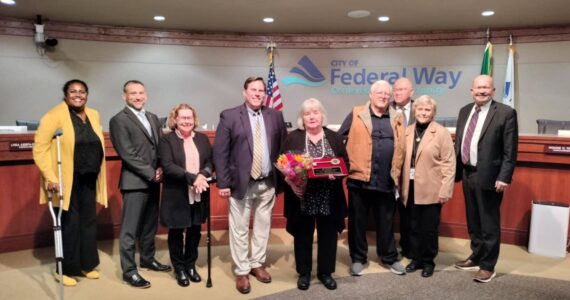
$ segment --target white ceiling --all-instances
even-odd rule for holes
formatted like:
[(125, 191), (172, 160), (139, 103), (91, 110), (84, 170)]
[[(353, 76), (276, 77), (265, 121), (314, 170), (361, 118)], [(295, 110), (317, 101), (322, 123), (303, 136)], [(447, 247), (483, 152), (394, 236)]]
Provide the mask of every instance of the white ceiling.
[[(204, 0), (16, 0), (17, 4), (13, 6), (0, 5), (0, 16), (34, 19), (37, 14), (42, 14), (45, 20), (104, 25), (142, 27), (161, 29), (177, 29), (193, 31), (260, 33), (360, 33), (383, 32), (411, 32), (495, 28), (528, 27), (570, 24), (570, 0), (396, 0)], [(350, 10), (370, 10), (371, 16), (360, 19), (353, 19), (346, 16)], [(491, 9), (497, 13), (491, 17), (482, 17), (480, 12)], [(166, 21), (159, 23), (152, 19), (154, 15), (162, 15), (166, 17)], [(381, 15), (390, 16), (391, 20), (385, 24), (376, 19)], [(262, 22), (262, 17), (273, 17), (276, 21), (270, 25)]]

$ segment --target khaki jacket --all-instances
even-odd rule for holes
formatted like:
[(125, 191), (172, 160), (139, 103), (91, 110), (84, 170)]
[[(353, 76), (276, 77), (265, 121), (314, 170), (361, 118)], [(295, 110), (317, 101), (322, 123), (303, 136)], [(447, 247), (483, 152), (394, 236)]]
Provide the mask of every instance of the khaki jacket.
[[(346, 146), (350, 162), (349, 178), (365, 182), (370, 182), (372, 154), (372, 121), (370, 111), (370, 102), (362, 106), (357, 106), (353, 108), (353, 118), (348, 137)], [(394, 153), (392, 159), (391, 176), (396, 186), (399, 188), (401, 168), (403, 163), (405, 151), (404, 130), (402, 114), (398, 112), (389, 105), (389, 110), (391, 126), (394, 134)]]
[[(63, 101), (49, 111), (41, 118), (40, 125), (35, 135), (33, 151), (33, 160), (40, 170), (42, 177), (40, 188), (40, 204), (47, 204), (47, 181), (51, 182), (58, 183), (57, 150), (56, 139), (53, 137), (57, 129), (61, 129), (63, 133), (60, 138), (62, 169), (63, 193), (63, 209), (67, 211), (69, 206), (71, 191), (73, 184), (75, 135), (73, 125), (67, 104)], [(96, 189), (96, 196), (97, 202), (107, 207), (107, 196), (105, 158), (103, 155), (101, 167), (97, 180)], [(94, 131), (100, 139), (103, 147), (103, 154), (104, 156), (105, 144), (100, 122), (99, 112), (86, 107), (85, 111)], [(54, 195), (53, 202), (54, 206), (59, 206), (59, 199)]]
[[(416, 205), (439, 203), (438, 198), (451, 198), (453, 194), (455, 170), (456, 165), (454, 147), (451, 135), (447, 129), (433, 121), (427, 126), (422, 139), (418, 146), (415, 163), (414, 196), (414, 201)], [(416, 124), (412, 124), (406, 128), (406, 152), (402, 175), (402, 201), (406, 206), (409, 195), (409, 181), (411, 162)]]

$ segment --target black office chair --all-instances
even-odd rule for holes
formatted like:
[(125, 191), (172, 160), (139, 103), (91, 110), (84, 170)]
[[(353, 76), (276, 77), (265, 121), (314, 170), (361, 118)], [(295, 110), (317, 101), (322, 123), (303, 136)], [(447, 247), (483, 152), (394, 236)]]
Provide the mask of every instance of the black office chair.
[(541, 119), (537, 119), (538, 130), (538, 134), (558, 134), (558, 130), (570, 130), (570, 121), (555, 120)]
[(16, 125), (19, 126), (25, 126), (27, 127), (27, 131), (36, 131), (39, 125), (39, 121), (33, 120), (16, 120)]
[(436, 117), (435, 120), (437, 122), (443, 126), (446, 127), (456, 127), (457, 123), (457, 117)]

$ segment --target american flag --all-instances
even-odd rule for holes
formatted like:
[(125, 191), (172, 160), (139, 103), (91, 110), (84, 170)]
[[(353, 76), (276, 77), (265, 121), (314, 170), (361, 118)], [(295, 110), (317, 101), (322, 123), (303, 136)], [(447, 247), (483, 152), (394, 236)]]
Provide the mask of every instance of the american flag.
[(274, 65), (272, 62), (270, 65), (268, 78), (267, 89), (267, 93), (266, 106), (276, 109), (281, 111), (283, 109), (283, 105), (281, 99), (278, 83), (276, 78), (274, 69)]

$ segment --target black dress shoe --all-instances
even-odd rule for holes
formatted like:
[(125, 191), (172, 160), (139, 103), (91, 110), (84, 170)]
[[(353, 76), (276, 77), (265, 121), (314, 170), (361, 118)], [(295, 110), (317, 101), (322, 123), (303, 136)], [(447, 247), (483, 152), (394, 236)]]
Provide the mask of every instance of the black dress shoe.
[(332, 278), (330, 274), (318, 274), (317, 276), (318, 278), (323, 284), (326, 288), (330, 290), (334, 290), (337, 288), (337, 284), (335, 280)]
[(311, 277), (310, 273), (305, 273), (307, 274), (301, 274), (298, 279), (297, 284), (298, 289), (303, 290), (307, 290), (310, 286)]
[(140, 266), (142, 268), (148, 269), (153, 271), (164, 272), (169, 272), (173, 269), (168, 265), (166, 265), (162, 264), (155, 259), (154, 259), (149, 263), (141, 263)]
[(198, 272), (197, 272), (195, 268), (190, 268), (187, 273), (190, 280), (190, 281), (195, 282), (201, 282), (201, 277)]
[(422, 263), (418, 262), (419, 261), (412, 260), (412, 262), (408, 264), (405, 268), (406, 272), (409, 273), (415, 272), (416, 270), (423, 269), (423, 267)]
[(132, 274), (131, 276), (123, 275), (123, 280), (131, 286), (137, 288), (148, 288), (151, 286), (150, 282), (146, 280), (141, 276), (137, 273)]
[(185, 287), (189, 286), (190, 282), (188, 276), (188, 275), (185, 270), (176, 270), (175, 272), (178, 285), (182, 286), (180, 287)]
[(429, 265), (425, 265), (423, 270), (421, 274), (422, 277), (431, 277), (433, 275), (434, 271), (434, 266)]

